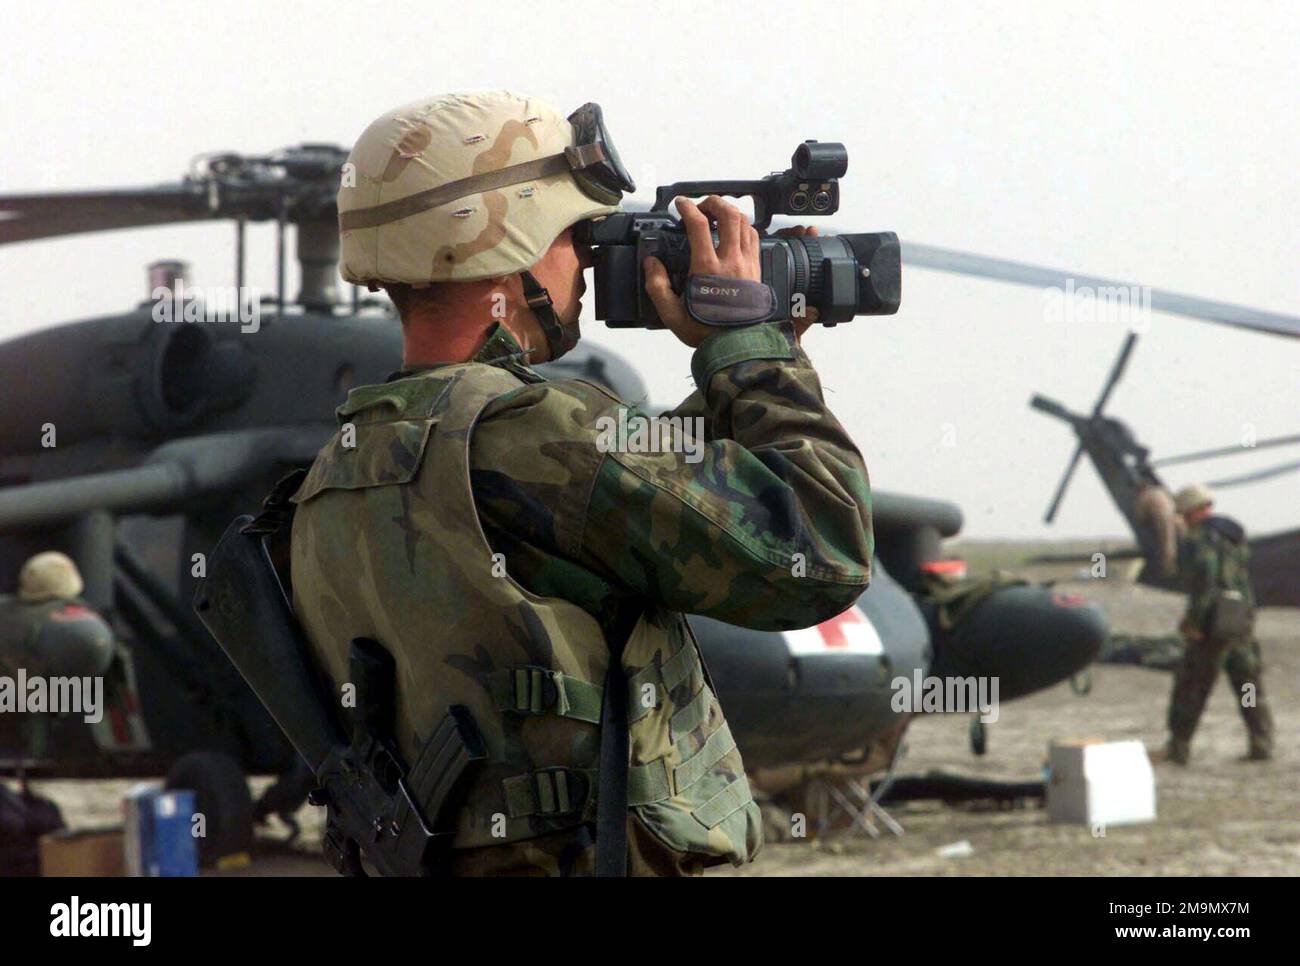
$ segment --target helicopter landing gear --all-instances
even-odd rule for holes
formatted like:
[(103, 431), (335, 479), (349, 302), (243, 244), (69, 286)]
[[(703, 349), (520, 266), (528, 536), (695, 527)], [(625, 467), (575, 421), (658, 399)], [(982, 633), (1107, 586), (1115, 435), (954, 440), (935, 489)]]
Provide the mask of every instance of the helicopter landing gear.
[(284, 773), (264, 792), (255, 805), (254, 818), (258, 824), (264, 824), (273, 813), (289, 828), (290, 834), (282, 845), (291, 845), (300, 834), (300, 826), (293, 814), (306, 802), (309, 793), (316, 785), (315, 777), (301, 757), (295, 755), (293, 765)]
[(250, 856), (254, 837), (253, 804), (245, 774), (237, 761), (224, 753), (209, 751), (192, 751), (180, 757), (168, 772), (165, 785), (167, 789), (185, 789), (195, 792), (195, 813), (204, 816), (204, 835), (198, 840), (199, 860), (204, 867), (245, 864)]
[(814, 828), (820, 832), (828, 831), (847, 818), (849, 830), (864, 832), (873, 839), (882, 836), (877, 822), (896, 836), (902, 836), (905, 830), (879, 803), (871, 793), (870, 782), (866, 777), (825, 775), (814, 778), (809, 784), (808, 799)]

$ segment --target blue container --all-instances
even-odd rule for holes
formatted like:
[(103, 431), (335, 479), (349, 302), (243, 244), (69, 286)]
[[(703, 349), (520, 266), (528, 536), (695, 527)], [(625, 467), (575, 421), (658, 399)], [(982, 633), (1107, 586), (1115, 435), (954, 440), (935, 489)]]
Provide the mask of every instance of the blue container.
[(194, 828), (195, 797), (192, 791), (166, 791), (156, 788), (136, 788), (128, 795), (126, 812), (127, 828), (128, 868), (140, 875), (150, 877), (191, 877), (198, 875), (198, 851)]

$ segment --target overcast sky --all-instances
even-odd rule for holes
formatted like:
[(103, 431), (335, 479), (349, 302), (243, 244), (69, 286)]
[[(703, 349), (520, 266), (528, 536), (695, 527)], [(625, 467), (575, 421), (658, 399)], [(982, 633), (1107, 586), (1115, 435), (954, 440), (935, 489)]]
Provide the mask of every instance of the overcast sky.
[[(144, 184), (176, 179), (201, 151), (263, 152), (308, 140), (348, 144), (384, 109), (437, 92), (504, 87), (537, 95), (566, 111), (590, 99), (602, 104), (620, 150), (642, 189), (682, 178), (755, 177), (783, 167), (801, 139), (843, 140), (851, 157), (840, 213), (822, 231), (895, 230), (902, 237), (1300, 315), (1300, 9), (1288, 3), (848, 3), (399, 2), (351, 3), (21, 3), (5, 10), (5, 57), (0, 60), (0, 192)], [(1092, 468), (1082, 467), (1053, 529), (1040, 519), (1074, 443), (1065, 426), (1027, 409), (1036, 390), (1078, 409), (1090, 408), (1125, 333), (1122, 325), (1051, 319), (1041, 291), (912, 269), (906, 273), (900, 314), (813, 332), (805, 341), (835, 408), (861, 446), (877, 487), (954, 499), (965, 509), (969, 536), (1075, 536), (1124, 532)], [(1248, 426), (1261, 438), (1300, 432), (1300, 342), (1156, 315), (1110, 405), (1158, 455), (1236, 443)], [(125, 310), (145, 296), (144, 265), (160, 256), (190, 259), (196, 285), (232, 284), (231, 227), (225, 224), (111, 233), (0, 249), (0, 339), (79, 317)], [(688, 351), (665, 333), (613, 331), (588, 321), (586, 336), (636, 359), (657, 403), (670, 406), (688, 391)], [(1223, 495), (1222, 506), (1257, 533), (1300, 524), (1300, 474)], [(1173, 485), (1300, 458), (1296, 447), (1169, 471)], [(251, 231), (250, 283), (273, 289), (273, 234), (267, 226)]]

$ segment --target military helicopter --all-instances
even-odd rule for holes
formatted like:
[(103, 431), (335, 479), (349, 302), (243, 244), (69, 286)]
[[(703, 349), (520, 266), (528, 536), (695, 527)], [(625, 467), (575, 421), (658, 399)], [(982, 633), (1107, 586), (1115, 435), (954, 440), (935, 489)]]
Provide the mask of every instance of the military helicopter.
[[(188, 607), (206, 554), (235, 515), (255, 509), (280, 476), (309, 462), (336, 429), (333, 412), (354, 385), (381, 381), (401, 364), (401, 327), (387, 302), (338, 292), (335, 194), (346, 152), (331, 145), (305, 144), (263, 156), (211, 155), (178, 183), (142, 188), (0, 197), (0, 244), (130, 227), (219, 220), (235, 221), (235, 289), (243, 287), (245, 230), (248, 222), (271, 221), (277, 225), (277, 291), (256, 306), (260, 322), (252, 331), (235, 309), (215, 318), (197, 297), (182, 299), (183, 266), (166, 262), (150, 267), (150, 298), (127, 312), (62, 325), (0, 343), (0, 592), (11, 590), (21, 561), (37, 550), (62, 549), (78, 562), (85, 578), (87, 602), (109, 618), (133, 655), (147, 737), (130, 748), (105, 750), (76, 722), (60, 722), (49, 761), (26, 762), (0, 742), (0, 772), (75, 777), (162, 774), (196, 788), (215, 855), (252, 840), (252, 816), (292, 813), (312, 785), (312, 775)], [(893, 762), (911, 713), (895, 707), (893, 682), (901, 678), (991, 676), (1000, 680), (1000, 700), (1010, 700), (1068, 679), (1091, 662), (1107, 632), (1104, 616), (1077, 598), (1021, 582), (994, 587), (957, 621), (929, 592), (939, 577), (959, 564), (945, 559), (941, 542), (961, 530), (961, 510), (947, 501), (876, 490), (873, 503), (878, 558), (875, 578), (854, 609), (815, 628), (781, 634), (759, 633), (700, 618), (692, 621), (746, 761), (757, 772), (798, 766), (802, 775)], [(629, 364), (611, 351), (581, 347), (542, 371), (599, 380), (630, 401), (644, 400), (646, 389)], [(903, 247), (906, 262), (979, 275), (994, 261), (915, 245)], [(293, 227), (302, 286), (294, 299), (284, 292), (288, 228)], [(244, 774), (279, 776), (253, 809)], [(159, 321), (158, 308), (170, 298), (176, 317)]]
[[(1109, 554), (1113, 559), (1140, 560), (1136, 581), (1165, 590), (1182, 590), (1177, 577), (1164, 574), (1157, 560), (1152, 530), (1138, 518), (1136, 503), (1142, 484), (1164, 485), (1157, 468), (1236, 456), (1261, 450), (1300, 444), (1300, 434), (1281, 436), (1155, 459), (1126, 423), (1102, 413), (1127, 366), (1139, 334), (1128, 334), (1090, 414), (1073, 413), (1057, 401), (1036, 394), (1030, 401), (1031, 408), (1067, 422), (1079, 441), (1045, 515), (1047, 524), (1053, 521), (1081, 457), (1086, 453), (1134, 535), (1137, 547)], [(1300, 607), (1300, 527), (1249, 539), (1251, 579), (1259, 606)], [(1253, 483), (1300, 471), (1300, 461), (1288, 461), (1275, 466), (1210, 481), (1209, 486), (1220, 490)], [(1300, 338), (1300, 320), (1295, 326), (1275, 325), (1261, 329)], [(1043, 562), (1079, 562), (1081, 558), (1071, 555), (1054, 555), (1036, 558)]]

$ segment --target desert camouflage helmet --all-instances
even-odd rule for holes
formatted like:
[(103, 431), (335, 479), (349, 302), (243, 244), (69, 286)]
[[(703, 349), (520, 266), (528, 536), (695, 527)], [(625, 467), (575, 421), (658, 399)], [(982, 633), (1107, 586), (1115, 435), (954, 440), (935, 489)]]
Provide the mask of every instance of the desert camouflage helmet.
[(65, 554), (53, 551), (39, 553), (28, 559), (20, 570), (18, 596), (23, 601), (36, 602), (77, 597), (83, 590), (83, 582), (76, 564)]
[(615, 212), (622, 192), (635, 190), (605, 132), (599, 106), (588, 103), (567, 119), (543, 102), (506, 91), (444, 95), (408, 104), (384, 114), (364, 131), (351, 152), (338, 196), (342, 277), (355, 284), (468, 281), (518, 273), (533, 267), (563, 230), (580, 221)]
[(1185, 515), (1201, 507), (1213, 504), (1215, 499), (1215, 494), (1207, 485), (1197, 483), (1187, 486), (1179, 490), (1175, 498), (1175, 504), (1177, 512)]

